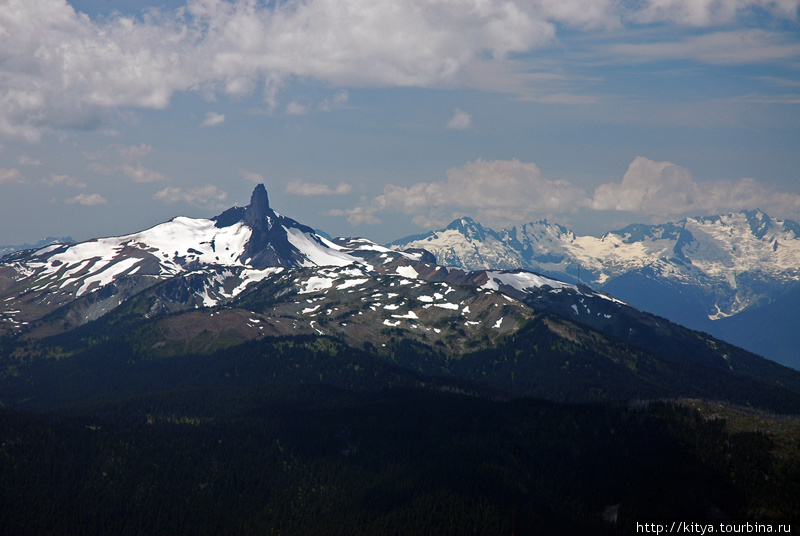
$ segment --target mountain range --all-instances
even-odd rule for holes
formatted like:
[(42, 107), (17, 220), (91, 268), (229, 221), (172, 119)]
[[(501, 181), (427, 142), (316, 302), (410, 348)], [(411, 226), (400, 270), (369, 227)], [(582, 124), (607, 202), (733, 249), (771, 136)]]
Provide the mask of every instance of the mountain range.
[(17, 251), (41, 248), (42, 247), (56, 243), (71, 243), (75, 242), (71, 236), (59, 237), (48, 236), (48, 237), (43, 238), (34, 243), (29, 243), (13, 245), (0, 246), (0, 259), (7, 255), (8, 255)]
[[(18, 250), (0, 259), (0, 505), (0, 524), (8, 533), (179, 534), (430, 534), (509, 533), (635, 534), (642, 519), (754, 520), (791, 523), (800, 519), (800, 373), (707, 334), (680, 326), (585, 284), (583, 270), (568, 281), (514, 266), (472, 270), (437, 261), (435, 248), (383, 246), (364, 238), (329, 238), (271, 208), (266, 188), (259, 184), (246, 207), (233, 207), (210, 219), (179, 217), (134, 234)], [(464, 219), (454, 231), (473, 240), (477, 252), (497, 234)], [(636, 243), (631, 233), (612, 240)]]
[(800, 368), (800, 333), (796, 328), (800, 319), (800, 226), (795, 221), (774, 219), (759, 209), (655, 225), (634, 224), (599, 236), (580, 236), (560, 225), (543, 220), (496, 231), (482, 226), (470, 218), (459, 218), (443, 229), (398, 240), (389, 245), (394, 248), (423, 248), (432, 253), (440, 264), (468, 269), (524, 269), (607, 292), (642, 310), (653, 313), (696, 330), (701, 330), (794, 368)]
[[(497, 234), (466, 219), (446, 230), (392, 249), (363, 238), (326, 239), (306, 226), (271, 209), (264, 185), (258, 185), (246, 207), (234, 207), (210, 219), (178, 217), (138, 233), (68, 244), (59, 243), (7, 255), (0, 264), (0, 334), (16, 348), (9, 355), (6, 378), (20, 374), (18, 364), (55, 354), (79, 354), (103, 339), (165, 357), (190, 351), (206, 353), (271, 336), (306, 336), (331, 338), (405, 368), (453, 380), (473, 382), (473, 389), (494, 391), (496, 396), (552, 396), (565, 400), (615, 399), (636, 396), (730, 396), (732, 384), (749, 383), (739, 403), (772, 403), (776, 400), (796, 400), (800, 409), (800, 374), (705, 335), (685, 329), (581, 283), (586, 279), (611, 283), (610, 268), (596, 263), (592, 272), (565, 281), (505, 264), (508, 269), (462, 269), (436, 263), (435, 255), (451, 266), (457, 259), (454, 246), (443, 256), (436, 241), (450, 239), (453, 244), (471, 243), (475, 254), (502, 243)], [(638, 265), (634, 257), (623, 252), (647, 245), (658, 248), (669, 238), (690, 244), (660, 261), (665, 271), (682, 254), (688, 270), (696, 270), (689, 255), (706, 249), (683, 228), (640, 229), (590, 242), (542, 221), (534, 235), (531, 225), (516, 234), (516, 251), (531, 252), (535, 235), (551, 249), (530, 255), (531, 261), (549, 259), (548, 267), (571, 265), (575, 252), (608, 243), (627, 264)], [(783, 223), (780, 239), (790, 244), (776, 248), (791, 256), (790, 224)], [(513, 366), (496, 358), (511, 352), (517, 352)], [(29, 392), (18, 397), (33, 401)], [(498, 256), (494, 266), (505, 267)]]

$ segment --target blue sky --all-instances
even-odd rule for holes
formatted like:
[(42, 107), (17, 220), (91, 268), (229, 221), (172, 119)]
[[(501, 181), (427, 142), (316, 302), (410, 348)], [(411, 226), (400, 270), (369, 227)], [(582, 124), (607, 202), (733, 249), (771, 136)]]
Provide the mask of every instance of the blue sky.
[(0, 0), (0, 244), (31, 242), (43, 236), (68, 234), (78, 239), (134, 232), (178, 215), (209, 217), (229, 206), (246, 204), (255, 183), (265, 182), (275, 210), (334, 235), (361, 235), (383, 242), (442, 226), (464, 214), (495, 228), (548, 218), (584, 234), (597, 234), (635, 222), (655, 222), (755, 208), (778, 218), (800, 219), (800, 0), (284, 0), (273, 2), (250, 0)]

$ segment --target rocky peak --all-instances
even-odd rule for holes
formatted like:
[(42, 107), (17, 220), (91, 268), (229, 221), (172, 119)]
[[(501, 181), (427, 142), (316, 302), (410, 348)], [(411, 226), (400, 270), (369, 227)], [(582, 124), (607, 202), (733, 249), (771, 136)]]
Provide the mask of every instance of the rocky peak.
[(243, 221), (251, 228), (261, 230), (270, 228), (271, 220), (275, 215), (269, 205), (269, 200), (267, 190), (263, 184), (258, 184), (255, 188), (251, 196), (250, 204), (245, 207), (232, 207), (213, 219), (216, 223), (216, 227), (226, 227), (234, 224)]
[(484, 228), (472, 219), (468, 217), (463, 217), (453, 221), (447, 226), (446, 230), (455, 230), (459, 232), (469, 239), (475, 239), (481, 241), (486, 240), (486, 234)]
[(263, 184), (258, 184), (255, 188), (251, 196), (250, 204), (246, 208), (246, 219), (247, 223), (257, 224), (259, 222), (264, 220), (272, 212), (269, 206), (269, 200), (267, 190)]

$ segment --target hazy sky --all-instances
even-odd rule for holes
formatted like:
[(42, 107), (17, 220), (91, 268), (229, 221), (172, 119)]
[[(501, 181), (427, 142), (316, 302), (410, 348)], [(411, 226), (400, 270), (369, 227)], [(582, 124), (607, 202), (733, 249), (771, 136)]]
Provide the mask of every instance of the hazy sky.
[(0, 0), (0, 244), (31, 242), (43, 236), (68, 234), (78, 239), (138, 231), (177, 215), (211, 217), (230, 205), (245, 205), (255, 184), (264, 182), (275, 210), (334, 235), (361, 235), (383, 242), (443, 225), (464, 214), (494, 228), (547, 218), (592, 235), (633, 222), (655, 222), (759, 207), (777, 218), (800, 218), (800, 0), (131, 0)]

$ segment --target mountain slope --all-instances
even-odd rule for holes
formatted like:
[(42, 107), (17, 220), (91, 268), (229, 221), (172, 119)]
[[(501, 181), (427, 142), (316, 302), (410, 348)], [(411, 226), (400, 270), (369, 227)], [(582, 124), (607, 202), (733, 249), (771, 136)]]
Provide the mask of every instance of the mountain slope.
[[(358, 359), (393, 363), (399, 370), (421, 375), (419, 385), (458, 381), (503, 397), (541, 396), (563, 400), (598, 400), (670, 396), (713, 397), (800, 413), (800, 374), (726, 344), (638, 310), (606, 293), (523, 270), (464, 270), (431, 263), (431, 254), (419, 249), (395, 251), (362, 238), (323, 239), (307, 227), (270, 209), (264, 186), (258, 186), (247, 207), (234, 207), (211, 219), (177, 218), (139, 233), (18, 253), (1, 262), (3, 312), (2, 377), (7, 381), (4, 404), (30, 403), (74, 386), (68, 381), (55, 380), (49, 395), (38, 391), (43, 374), (58, 379), (63, 366), (77, 377), (94, 377), (97, 364), (116, 355), (120, 384), (146, 370), (129, 363), (240, 351), (249, 343), (270, 345), (275, 337), (308, 337), (336, 341), (329, 352), (342, 355), (341, 344), (364, 354)], [(328, 363), (309, 362), (311, 378), (332, 377)], [(474, 232), (473, 239), (487, 239), (465, 226), (459, 232)]]
[(55, 243), (71, 243), (75, 241), (70, 236), (62, 237), (56, 237), (48, 236), (32, 244), (28, 243), (24, 244), (0, 246), (0, 259), (12, 253), (24, 250), (36, 249)]
[[(727, 330), (722, 326), (733, 323), (720, 321), (747, 311), (756, 311), (769, 306), (781, 297), (800, 288), (800, 225), (792, 221), (774, 219), (759, 210), (704, 218), (689, 218), (680, 222), (657, 225), (634, 225), (596, 237), (578, 236), (561, 226), (541, 221), (498, 231), (485, 228), (467, 217), (456, 220), (445, 229), (396, 241), (389, 245), (396, 248), (426, 248), (441, 263), (466, 269), (503, 269), (518, 268), (540, 272), (565, 281), (580, 282), (608, 292), (633, 305), (687, 326), (722, 336)], [(760, 333), (738, 322), (746, 331), (738, 333), (737, 344), (800, 368), (800, 357), (785, 350), (778, 352), (759, 342)], [(796, 330), (784, 331), (775, 336), (800, 343)]]
[[(89, 297), (93, 305), (83, 313), (83, 321), (97, 318), (144, 288), (177, 275), (210, 268), (230, 283), (227, 288), (218, 287), (222, 296), (231, 297), (244, 288), (248, 282), (264, 277), (268, 272), (261, 269), (269, 267), (348, 265), (359, 261), (317, 234), (313, 230), (270, 209), (266, 189), (260, 185), (255, 189), (248, 207), (235, 207), (210, 220), (179, 217), (141, 232), (122, 236), (96, 239), (74, 244), (56, 244), (34, 250), (23, 251), (6, 257), (0, 265), (0, 301), (4, 306), (0, 316), (0, 331), (20, 332), (31, 322), (78, 298)], [(207, 295), (204, 305), (210, 305), (215, 299)]]
[[(124, 534), (349, 534), (518, 533), (632, 534), (642, 519), (753, 520), (789, 522), (798, 518), (798, 420), (785, 414), (800, 414), (800, 373), (637, 309), (601, 291), (523, 270), (466, 270), (438, 265), (430, 253), (419, 249), (395, 251), (362, 238), (323, 239), (308, 228), (269, 209), (266, 192), (257, 188), (248, 207), (235, 207), (210, 220), (179, 218), (140, 233), (21, 253), (0, 264), (4, 334), (0, 338), (0, 498), (0, 522), (11, 533), (86, 532)], [(702, 402), (697, 398), (736, 403), (740, 408)]]

